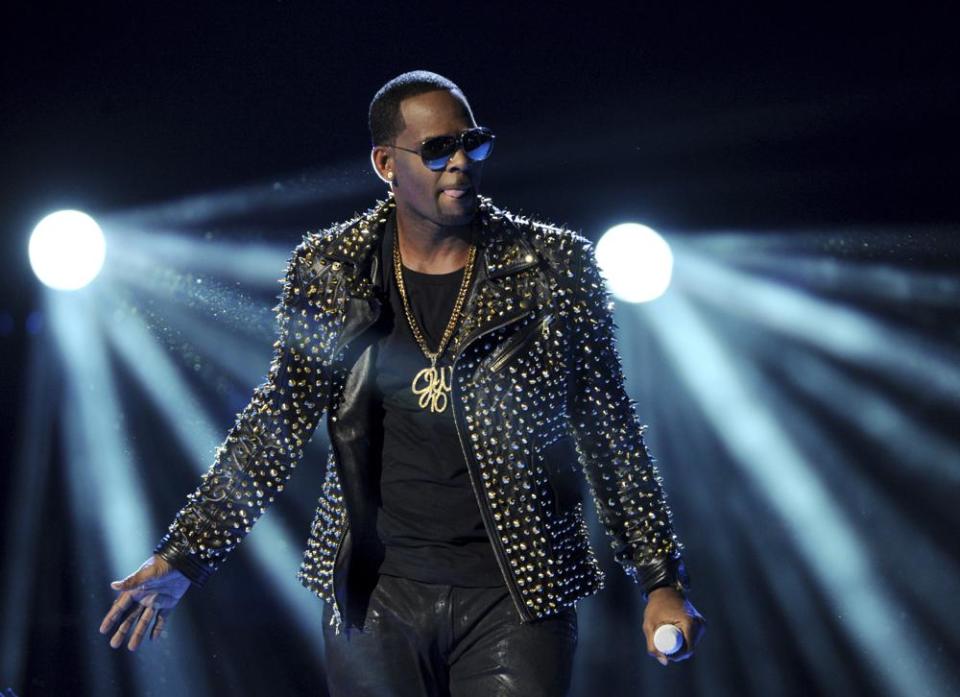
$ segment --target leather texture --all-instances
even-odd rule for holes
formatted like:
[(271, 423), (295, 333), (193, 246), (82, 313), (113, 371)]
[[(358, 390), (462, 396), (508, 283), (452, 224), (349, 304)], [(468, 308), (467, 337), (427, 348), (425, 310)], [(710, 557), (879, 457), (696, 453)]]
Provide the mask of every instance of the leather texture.
[[(455, 353), (451, 406), (480, 510), (517, 614), (524, 623), (561, 613), (604, 586), (604, 575), (591, 548), (580, 492), (585, 484), (618, 562), (645, 593), (666, 584), (685, 592), (690, 584), (658, 470), (646, 446), (633, 401), (626, 395), (611, 301), (588, 240), (579, 234), (510, 214), (482, 197), (477, 219), (478, 265), (462, 318), (449, 347)], [(225, 560), (283, 488), (324, 413), (330, 439), (325, 478), (299, 574), (301, 583), (332, 605), (334, 626), (356, 626), (362, 620), (376, 577), (374, 438), (369, 406), (375, 323), (384, 302), (378, 267), (379, 247), (394, 202), (390, 197), (354, 219), (305, 237), (289, 261), (278, 311), (278, 336), (270, 371), (232, 427), (213, 464), (155, 549), (199, 586)]]
[(328, 688), (331, 697), (447, 697), (561, 697), (568, 693), (578, 636), (577, 614), (574, 607), (534, 623), (521, 623), (506, 588), (468, 588), (426, 583), (389, 576), (380, 576), (372, 594), (361, 628), (350, 628), (338, 635), (328, 623), (333, 610), (328, 606), (324, 612), (324, 646)]

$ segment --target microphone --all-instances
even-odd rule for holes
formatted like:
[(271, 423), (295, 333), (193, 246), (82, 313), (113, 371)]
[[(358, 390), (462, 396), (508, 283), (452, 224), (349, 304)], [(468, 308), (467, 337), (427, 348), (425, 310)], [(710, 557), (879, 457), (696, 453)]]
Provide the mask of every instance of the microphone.
[(657, 650), (661, 651), (664, 655), (670, 655), (676, 653), (683, 646), (684, 638), (682, 631), (676, 626), (672, 624), (662, 624), (656, 630), (654, 634), (653, 642)]

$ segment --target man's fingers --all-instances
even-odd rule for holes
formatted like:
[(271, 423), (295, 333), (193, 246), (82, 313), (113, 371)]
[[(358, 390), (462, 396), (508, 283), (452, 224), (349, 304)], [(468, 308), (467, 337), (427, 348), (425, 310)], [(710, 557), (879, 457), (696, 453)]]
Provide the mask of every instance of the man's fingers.
[(154, 608), (147, 606), (141, 614), (128, 643), (128, 649), (132, 651), (136, 650), (139, 646), (155, 612)]
[(154, 640), (160, 637), (166, 622), (166, 617), (170, 611), (169, 609), (162, 609), (157, 612), (156, 616), (156, 620), (150, 635), (151, 640)]
[(653, 638), (656, 629), (651, 625), (645, 625), (643, 629), (646, 639), (647, 649), (647, 653), (663, 665), (667, 665), (667, 659), (656, 647)]
[(123, 591), (128, 590), (137, 585), (137, 584), (133, 582), (135, 575), (131, 575), (121, 580), (111, 582), (110, 585), (114, 590), (119, 590)]
[(676, 654), (670, 657), (670, 660), (676, 662), (688, 659), (693, 655), (695, 647), (699, 642), (705, 629), (702, 617), (694, 617), (691, 621), (682, 623), (679, 625), (684, 637), (684, 644)]
[[(690, 622), (683, 622), (678, 625), (682, 632), (684, 637), (684, 644), (677, 653), (665, 657), (668, 662), (678, 662), (687, 660), (693, 656), (695, 647), (705, 630), (704, 626), (705, 622), (702, 618), (695, 618)], [(665, 661), (661, 661), (662, 665), (666, 665)]]
[(683, 636), (683, 644), (678, 652), (678, 656), (685, 653), (689, 653), (693, 646), (691, 639), (691, 622), (680, 622), (679, 628)]
[(655, 649), (647, 652), (648, 654), (654, 658), (662, 665), (666, 666), (669, 661), (667, 657), (661, 652)]
[(133, 610), (127, 616), (121, 624), (111, 639), (110, 646), (115, 649), (119, 647), (123, 643), (124, 637), (143, 610), (143, 606), (138, 603)]
[(130, 605), (132, 601), (132, 594), (124, 592), (115, 600), (102, 622), (99, 630), (102, 635), (109, 632), (112, 627), (123, 613)]
[(147, 570), (140, 570), (121, 580), (111, 582), (111, 587), (116, 590), (132, 590), (141, 584), (147, 577)]
[(644, 624), (643, 629), (646, 640), (646, 648), (648, 655), (654, 655), (656, 651), (655, 645), (653, 639), (655, 628), (651, 625)]
[(132, 651), (136, 650), (149, 630), (151, 624), (156, 619), (152, 638), (159, 636), (164, 623), (157, 605), (158, 592), (147, 593), (163, 583), (157, 581), (170, 571), (165, 562), (161, 562), (153, 555), (134, 573), (120, 580), (111, 582), (111, 588), (121, 592), (100, 624), (100, 633), (107, 635), (124, 614), (134, 605), (111, 638), (110, 645), (115, 649), (119, 647), (129, 633), (128, 648)]

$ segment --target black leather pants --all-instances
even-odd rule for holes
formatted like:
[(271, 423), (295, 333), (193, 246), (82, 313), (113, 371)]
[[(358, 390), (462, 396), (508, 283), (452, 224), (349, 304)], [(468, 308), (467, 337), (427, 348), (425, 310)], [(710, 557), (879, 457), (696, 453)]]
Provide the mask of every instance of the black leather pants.
[(575, 608), (533, 623), (523, 624), (506, 588), (472, 588), (424, 583), (381, 574), (371, 596), (363, 629), (350, 628), (336, 635), (330, 625), (331, 607), (325, 603), (323, 614), (327, 678), (331, 697), (563, 697), (568, 691), (578, 634), (577, 617)]

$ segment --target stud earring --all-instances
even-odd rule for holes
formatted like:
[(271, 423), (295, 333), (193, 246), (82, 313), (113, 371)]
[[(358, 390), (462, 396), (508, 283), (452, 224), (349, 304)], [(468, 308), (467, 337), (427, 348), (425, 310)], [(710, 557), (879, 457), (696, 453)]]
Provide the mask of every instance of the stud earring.
[(388, 179), (392, 179), (394, 175), (393, 171), (388, 171), (386, 175), (386, 176)]

